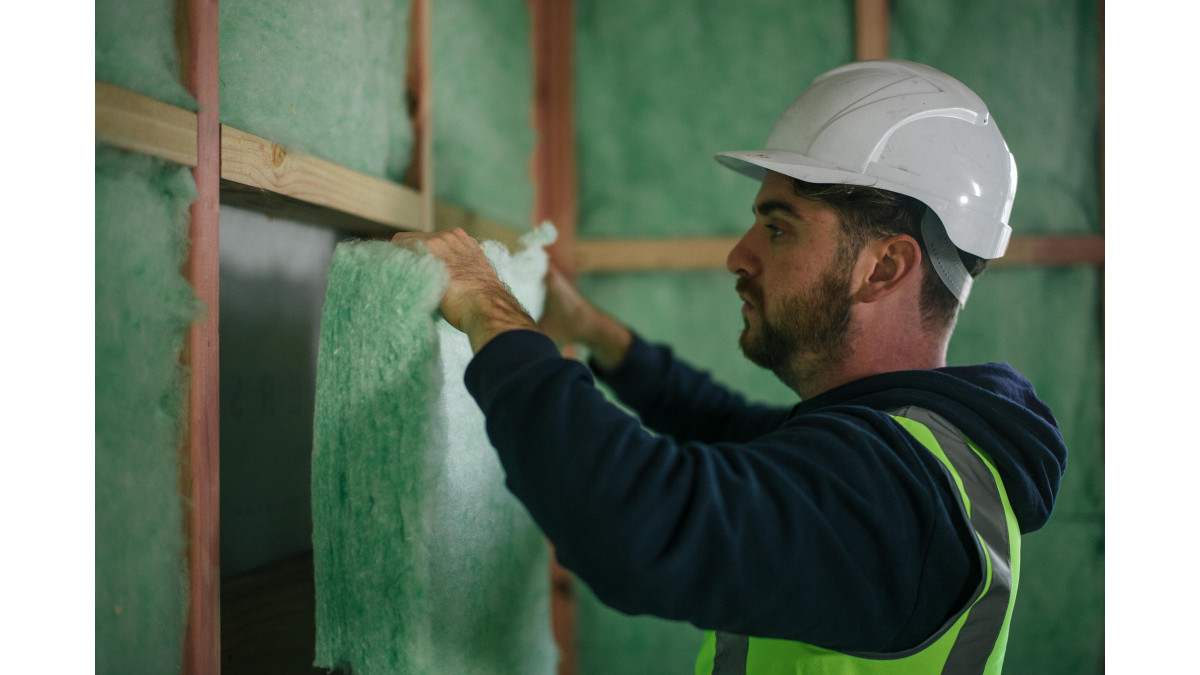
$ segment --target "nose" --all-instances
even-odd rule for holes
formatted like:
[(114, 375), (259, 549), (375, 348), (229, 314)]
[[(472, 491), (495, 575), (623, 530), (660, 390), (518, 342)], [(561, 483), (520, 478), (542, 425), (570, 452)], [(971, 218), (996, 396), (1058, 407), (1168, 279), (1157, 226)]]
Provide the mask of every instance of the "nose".
[(752, 277), (758, 274), (760, 267), (759, 257), (753, 252), (750, 240), (754, 232), (753, 225), (728, 254), (726, 262), (727, 269), (732, 273), (741, 277)]

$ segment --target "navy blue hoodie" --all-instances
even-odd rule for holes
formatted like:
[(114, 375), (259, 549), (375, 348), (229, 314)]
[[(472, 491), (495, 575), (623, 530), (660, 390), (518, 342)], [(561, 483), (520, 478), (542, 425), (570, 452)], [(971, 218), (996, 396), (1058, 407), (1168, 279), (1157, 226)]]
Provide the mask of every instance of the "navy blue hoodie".
[(968, 601), (981, 576), (971, 535), (937, 459), (883, 411), (911, 404), (943, 415), (994, 459), (1023, 533), (1039, 529), (1049, 519), (1067, 456), (1053, 416), (1026, 379), (1004, 364), (887, 373), (848, 383), (787, 409), (752, 405), (673, 357), (670, 350), (636, 339), (627, 359), (602, 378), (641, 421), (604, 399), (586, 366), (561, 357), (550, 339), (533, 331), (514, 331), (498, 335), (477, 354), (466, 371), (466, 385), (486, 415), (488, 433), (505, 469), (507, 486), (523, 503), (555, 547), (559, 561), (586, 582), (603, 602), (623, 612), (687, 621), (701, 628), (800, 641), (837, 650), (891, 652), (919, 645)]

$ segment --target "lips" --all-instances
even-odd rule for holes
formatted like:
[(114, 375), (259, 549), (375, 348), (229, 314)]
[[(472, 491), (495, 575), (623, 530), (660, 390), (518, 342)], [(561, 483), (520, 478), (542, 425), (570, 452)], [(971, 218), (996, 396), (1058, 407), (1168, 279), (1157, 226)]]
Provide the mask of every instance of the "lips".
[(737, 281), (736, 288), (739, 297), (743, 302), (743, 313), (753, 311), (762, 306), (761, 294), (746, 280), (743, 278)]

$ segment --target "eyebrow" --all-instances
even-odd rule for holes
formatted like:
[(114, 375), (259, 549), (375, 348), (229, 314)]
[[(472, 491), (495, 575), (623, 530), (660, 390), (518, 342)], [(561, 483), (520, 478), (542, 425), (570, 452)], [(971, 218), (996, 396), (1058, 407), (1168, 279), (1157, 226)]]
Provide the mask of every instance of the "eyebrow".
[(752, 213), (768, 216), (779, 211), (798, 220), (802, 220), (805, 218), (800, 214), (789, 204), (785, 202), (777, 200), (768, 200), (752, 206)]

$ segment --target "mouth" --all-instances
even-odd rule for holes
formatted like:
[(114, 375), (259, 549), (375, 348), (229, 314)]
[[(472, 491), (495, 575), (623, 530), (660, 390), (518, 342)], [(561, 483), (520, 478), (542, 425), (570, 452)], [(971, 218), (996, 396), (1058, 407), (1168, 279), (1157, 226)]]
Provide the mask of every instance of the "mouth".
[(752, 291), (748, 284), (738, 283), (736, 290), (739, 298), (743, 301), (742, 310), (743, 315), (747, 315), (758, 311), (758, 306), (762, 303)]

